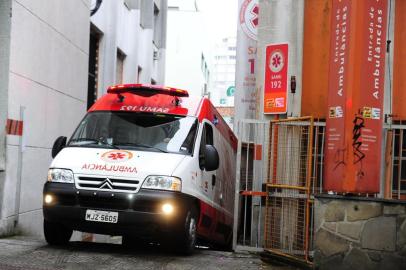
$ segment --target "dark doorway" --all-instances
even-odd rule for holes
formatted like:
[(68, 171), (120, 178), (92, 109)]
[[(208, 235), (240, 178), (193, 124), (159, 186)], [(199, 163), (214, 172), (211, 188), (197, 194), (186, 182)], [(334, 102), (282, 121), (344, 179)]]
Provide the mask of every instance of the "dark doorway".
[(95, 31), (91, 28), (90, 36), (89, 51), (88, 84), (87, 107), (88, 110), (95, 102), (97, 98), (98, 78), (98, 70), (99, 54), (100, 34)]

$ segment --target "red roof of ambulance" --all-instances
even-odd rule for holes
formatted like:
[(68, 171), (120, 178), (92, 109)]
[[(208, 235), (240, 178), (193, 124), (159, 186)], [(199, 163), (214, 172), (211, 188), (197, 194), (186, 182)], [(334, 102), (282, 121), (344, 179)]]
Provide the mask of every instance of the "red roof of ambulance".
[[(164, 113), (168, 114), (198, 116), (198, 111), (203, 98), (200, 98), (180, 96), (176, 96), (175, 91), (182, 91), (188, 95), (187, 91), (169, 87), (143, 84), (128, 84), (124, 85), (113, 86), (108, 89), (108, 93), (100, 98), (88, 111), (126, 111), (141, 112)], [(149, 91), (163, 91), (158, 93), (149, 96), (145, 94)], [(180, 101), (177, 107), (176, 103), (176, 99)], [(119, 99), (119, 95), (123, 97), (122, 101)], [(133, 89), (133, 91), (129, 91), (128, 89)]]

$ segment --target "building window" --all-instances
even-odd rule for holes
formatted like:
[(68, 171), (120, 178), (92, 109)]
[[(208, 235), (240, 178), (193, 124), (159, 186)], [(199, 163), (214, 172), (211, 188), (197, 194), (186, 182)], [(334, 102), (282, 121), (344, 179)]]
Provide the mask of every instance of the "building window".
[(138, 67), (137, 72), (137, 80), (136, 78), (137, 83), (141, 83), (142, 69), (139, 65)]
[(100, 35), (95, 30), (91, 29), (90, 35), (89, 50), (88, 74), (88, 83), (87, 106), (88, 110), (95, 102), (97, 98), (98, 80), (98, 71), (99, 53), (100, 39)]
[(124, 80), (123, 79), (124, 67), (125, 55), (121, 50), (117, 50), (116, 75), (116, 84), (122, 84)]
[(162, 26), (160, 23), (160, 11), (158, 6), (154, 2), (154, 14), (153, 12), (154, 18), (154, 31), (153, 42), (157, 48), (161, 48), (161, 36), (162, 32), (161, 30)]
[(204, 72), (205, 64), (205, 58), (202, 52), (201, 57), (201, 68), (202, 72)]

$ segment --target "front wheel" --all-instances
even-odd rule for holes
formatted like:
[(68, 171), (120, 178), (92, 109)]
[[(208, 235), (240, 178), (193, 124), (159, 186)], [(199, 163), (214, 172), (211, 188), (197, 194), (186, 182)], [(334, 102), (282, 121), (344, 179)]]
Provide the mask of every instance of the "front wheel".
[(180, 245), (179, 249), (183, 254), (190, 255), (193, 253), (195, 248), (197, 235), (196, 233), (197, 229), (197, 215), (196, 211), (193, 209), (187, 213), (184, 225), (184, 230), (185, 231), (181, 232), (180, 239)]
[(64, 245), (68, 243), (72, 235), (73, 231), (72, 229), (67, 228), (61, 224), (52, 222), (45, 220), (44, 221), (44, 228), (43, 226), (45, 239), (49, 245)]

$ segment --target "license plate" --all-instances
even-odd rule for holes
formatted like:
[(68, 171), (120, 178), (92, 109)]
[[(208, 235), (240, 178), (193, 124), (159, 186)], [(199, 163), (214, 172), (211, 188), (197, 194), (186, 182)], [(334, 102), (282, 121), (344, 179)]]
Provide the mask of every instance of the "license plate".
[(86, 211), (85, 220), (90, 221), (98, 222), (113, 223), (117, 223), (118, 221), (118, 212), (99, 211), (97, 210), (88, 210)]

